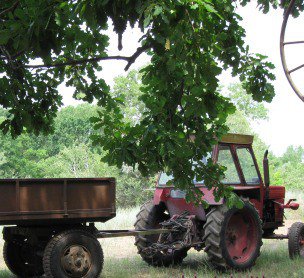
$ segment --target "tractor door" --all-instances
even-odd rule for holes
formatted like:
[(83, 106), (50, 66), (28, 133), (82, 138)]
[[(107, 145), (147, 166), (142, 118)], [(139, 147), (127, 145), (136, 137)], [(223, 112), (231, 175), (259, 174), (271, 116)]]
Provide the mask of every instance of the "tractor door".
[(240, 166), (241, 174), (244, 184), (244, 186), (256, 186), (260, 187), (262, 179), (255, 159), (254, 156), (251, 146), (241, 145), (235, 145), (234, 148), (237, 158), (239, 166)]
[(226, 167), (225, 177), (222, 181), (223, 183), (233, 187), (235, 193), (244, 198), (249, 198), (250, 200), (255, 206), (259, 212), (261, 218), (263, 213), (262, 207), (263, 207), (263, 191), (264, 186), (252, 148), (251, 144), (232, 144), (220, 143), (218, 147), (217, 163), (221, 165)]

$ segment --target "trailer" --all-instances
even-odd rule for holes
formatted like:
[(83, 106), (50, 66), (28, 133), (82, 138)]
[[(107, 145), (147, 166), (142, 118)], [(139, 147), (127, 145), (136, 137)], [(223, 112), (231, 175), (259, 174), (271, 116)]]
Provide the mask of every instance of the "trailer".
[(105, 222), (116, 216), (115, 197), (115, 178), (91, 178), (73, 179), (63, 178), (61, 179), (0, 179), (0, 225), (4, 226), (3, 231), (4, 244), (3, 255), (6, 264), (10, 271), (18, 277), (35, 277), (44, 275), (49, 278), (82, 277), (93, 278), (98, 277), (102, 270), (104, 257), (98, 238), (104, 238), (122, 236), (146, 235), (164, 232), (158, 229), (138, 231), (121, 230), (109, 231), (97, 231), (94, 222)]
[(31, 277), (40, 276), (44, 274), (48, 277), (97, 277), (101, 271), (103, 262), (103, 252), (95, 234), (97, 230), (93, 222), (105, 222), (116, 216), (115, 199), (115, 178), (63, 179), (0, 179), (0, 225), (4, 225), (3, 232), (4, 243), (3, 254), (5, 262), (10, 271), (19, 277)]

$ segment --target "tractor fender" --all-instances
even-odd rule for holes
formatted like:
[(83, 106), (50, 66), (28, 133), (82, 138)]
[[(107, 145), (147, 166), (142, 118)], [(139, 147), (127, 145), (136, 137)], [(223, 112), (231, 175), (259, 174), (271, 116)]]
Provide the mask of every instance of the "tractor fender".
[[(163, 202), (167, 208), (169, 212), (171, 217), (176, 214), (180, 214), (185, 211), (188, 211), (191, 215), (195, 215), (199, 220), (206, 221), (206, 215), (205, 210), (202, 205), (196, 206), (192, 203), (187, 203), (184, 197), (172, 197), (171, 190), (176, 190), (173, 188), (156, 188), (154, 195), (154, 205), (158, 205)], [(200, 190), (204, 193), (203, 200), (212, 206), (216, 205), (220, 205), (224, 203), (223, 198), (216, 202), (213, 193), (213, 189), (209, 190), (205, 187), (200, 187)]]
[(170, 197), (170, 193), (171, 189), (169, 188), (156, 188), (155, 192), (154, 193), (154, 197), (153, 201), (154, 205), (159, 205), (161, 201), (162, 202), (166, 202), (166, 200)]

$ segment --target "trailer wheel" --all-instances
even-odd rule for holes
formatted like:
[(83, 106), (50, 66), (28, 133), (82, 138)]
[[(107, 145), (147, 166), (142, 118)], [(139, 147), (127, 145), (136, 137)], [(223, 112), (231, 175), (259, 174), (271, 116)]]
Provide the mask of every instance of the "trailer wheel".
[[(171, 265), (181, 264), (183, 260), (187, 255), (188, 249), (175, 250), (170, 254), (159, 252), (152, 256), (148, 256), (143, 250), (158, 241), (159, 235), (156, 235), (147, 235), (145, 236), (139, 235), (135, 237), (135, 244), (142, 259), (150, 265), (158, 267), (163, 266), (167, 267)], [(160, 228), (160, 223), (166, 220), (170, 219), (170, 215), (167, 213), (166, 208), (164, 204), (154, 205), (152, 200), (142, 205), (140, 211), (137, 215), (137, 219), (134, 225), (135, 229), (151, 229)]]
[(103, 252), (99, 242), (93, 234), (84, 230), (68, 230), (53, 237), (48, 243), (44, 253), (43, 262), (44, 271), (47, 278), (58, 278), (56, 277), (65, 278), (71, 277), (82, 278), (80, 277), (94, 278), (99, 277), (103, 266)]
[(223, 271), (227, 269), (231, 269), (244, 270), (252, 267), (260, 254), (260, 248), (262, 244), (262, 227), (260, 218), (254, 206), (250, 203), (246, 201), (242, 209), (233, 208), (229, 209), (226, 205), (215, 207), (207, 214), (207, 220), (204, 226), (204, 230), (205, 250), (208, 256), (208, 259), (213, 266), (217, 269)]
[(36, 250), (32, 247), (21, 242), (10, 241), (4, 243), (3, 252), (3, 257), (6, 264), (9, 270), (18, 277), (30, 277), (39, 276), (43, 275), (44, 271), (43, 270), (42, 257), (40, 257), (36, 254)]
[(304, 223), (300, 222), (293, 223), (289, 230), (288, 235), (288, 246), (290, 258), (293, 259), (297, 257), (304, 257)]

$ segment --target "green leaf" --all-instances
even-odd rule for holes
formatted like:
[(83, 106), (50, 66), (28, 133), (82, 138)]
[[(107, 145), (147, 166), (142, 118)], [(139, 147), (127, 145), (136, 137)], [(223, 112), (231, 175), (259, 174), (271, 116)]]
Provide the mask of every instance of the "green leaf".
[(185, 138), (185, 134), (183, 132), (179, 132), (178, 135), (178, 137), (182, 139)]
[(213, 6), (213, 5), (203, 2), (203, 5), (207, 11), (213, 13), (217, 13), (217, 12)]
[(1, 30), (0, 33), (0, 45), (4, 45), (8, 43), (8, 42), (11, 37), (11, 32), (10, 34), (9, 30)]
[(163, 8), (160, 6), (156, 6), (154, 12), (154, 16), (157, 16), (163, 12)]
[(14, 13), (14, 15), (18, 17), (20, 19), (25, 21), (26, 19), (27, 21), (27, 16), (24, 10), (19, 8), (20, 9), (16, 9)]
[(149, 26), (150, 23), (152, 18), (150, 14), (146, 17), (145, 16), (144, 22), (144, 26), (145, 28)]
[(62, 2), (59, 6), (59, 8), (63, 8), (67, 6), (69, 4), (67, 3), (69, 2), (66, 1)]

